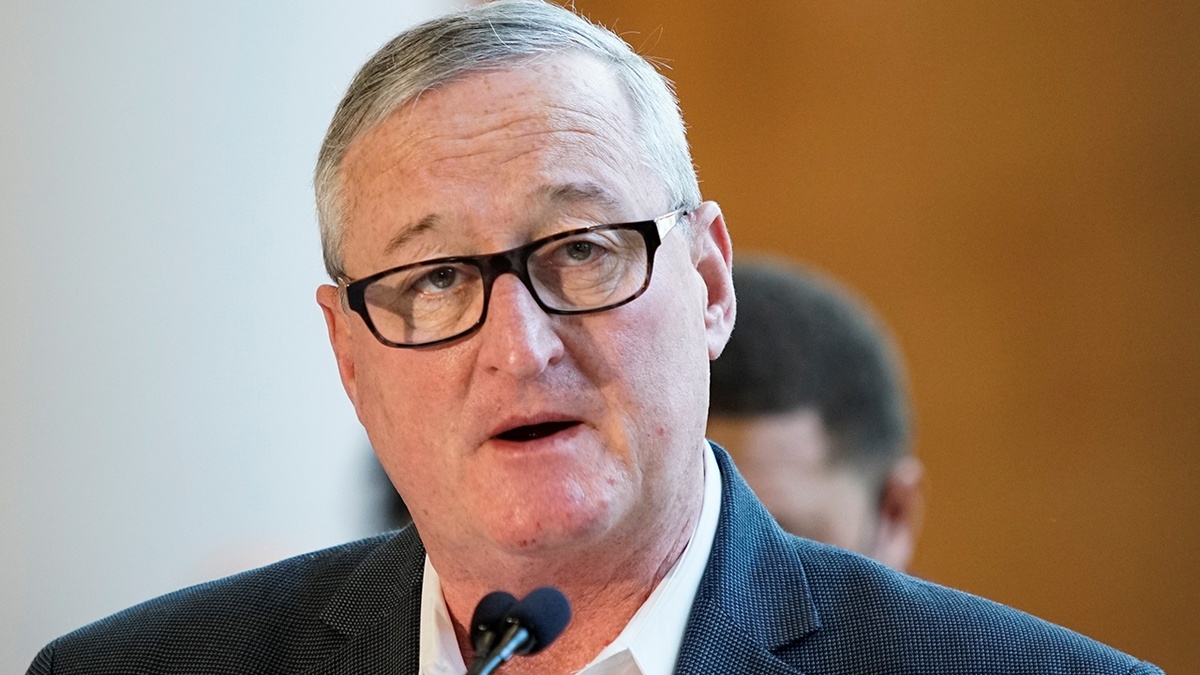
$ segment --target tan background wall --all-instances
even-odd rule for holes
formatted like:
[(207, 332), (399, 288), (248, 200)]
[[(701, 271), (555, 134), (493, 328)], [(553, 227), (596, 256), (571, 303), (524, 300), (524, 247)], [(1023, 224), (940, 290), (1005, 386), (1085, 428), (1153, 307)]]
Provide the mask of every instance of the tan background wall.
[(909, 362), (918, 418), (918, 449), (930, 476), (927, 518), (914, 571), (923, 577), (1003, 601), (1185, 673), (1200, 662), (1200, 460), (1200, 47), (1200, 2), (964, 2), (931, 0), (703, 2), (672, 0), (577, 0), (578, 10), (620, 31), (641, 52), (668, 59), (684, 109), (706, 197), (722, 203), (738, 249), (782, 252), (831, 272), (861, 291), (892, 326)]

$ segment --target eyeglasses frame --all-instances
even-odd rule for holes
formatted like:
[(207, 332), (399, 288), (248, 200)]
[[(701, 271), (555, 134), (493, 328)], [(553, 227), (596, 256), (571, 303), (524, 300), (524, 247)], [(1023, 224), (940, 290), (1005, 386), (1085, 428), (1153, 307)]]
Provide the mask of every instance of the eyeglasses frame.
[[(445, 257), (411, 263), (388, 269), (357, 280), (340, 277), (337, 282), (349, 309), (359, 315), (377, 340), (386, 346), (397, 348), (423, 348), (445, 344), (468, 336), (479, 330), (486, 321), (493, 284), (502, 274), (512, 273), (517, 276), (540, 308), (549, 315), (579, 315), (606, 311), (626, 304), (640, 297), (648, 287), (653, 272), (655, 253), (667, 235), (679, 221), (688, 217), (689, 212), (683, 208), (651, 220), (599, 225), (560, 232), (505, 251), (490, 254)], [(642, 286), (629, 297), (615, 303), (594, 308), (571, 310), (558, 309), (547, 306), (538, 295), (528, 271), (528, 260), (535, 251), (552, 242), (592, 232), (618, 229), (633, 230), (642, 235), (647, 248), (647, 268)], [(483, 286), (483, 305), (479, 320), (470, 327), (451, 336), (428, 342), (412, 344), (394, 342), (381, 335), (370, 316), (365, 299), (365, 290), (373, 282), (398, 272), (415, 267), (452, 263), (467, 264), (479, 269)]]

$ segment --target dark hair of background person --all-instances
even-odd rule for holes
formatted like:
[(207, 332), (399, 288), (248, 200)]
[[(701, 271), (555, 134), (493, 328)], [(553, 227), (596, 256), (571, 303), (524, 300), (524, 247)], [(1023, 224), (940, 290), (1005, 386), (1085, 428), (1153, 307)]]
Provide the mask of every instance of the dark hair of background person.
[(733, 334), (723, 354), (712, 363), (710, 416), (737, 418), (785, 413), (807, 408), (817, 411), (831, 440), (830, 464), (850, 466), (870, 476), (874, 487), (880, 488), (888, 467), (911, 451), (911, 421), (905, 380), (896, 348), (882, 323), (875, 319), (864, 302), (812, 270), (777, 259), (755, 258), (748, 262), (735, 261), (733, 275), (738, 301), (738, 315)]
[(707, 436), (728, 450), (742, 475), (783, 529), (792, 534), (859, 553), (904, 572), (912, 560), (923, 517), (923, 467), (911, 453), (911, 427), (907, 388), (898, 351), (883, 324), (858, 297), (822, 273), (777, 259), (736, 260), (732, 274), (739, 308), (734, 331), (723, 355), (712, 363)]

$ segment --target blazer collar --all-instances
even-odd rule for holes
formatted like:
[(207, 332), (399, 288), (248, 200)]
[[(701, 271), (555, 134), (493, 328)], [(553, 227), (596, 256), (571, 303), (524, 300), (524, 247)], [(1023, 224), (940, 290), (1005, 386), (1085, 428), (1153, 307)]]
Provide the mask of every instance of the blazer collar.
[(389, 673), (416, 673), (419, 663), (419, 623), (421, 592), (425, 551), (415, 527), (411, 525), (392, 536), (357, 566), (321, 613), (323, 621), (343, 635), (347, 640), (325, 660), (304, 671), (304, 675), (359, 675), (370, 672)]
[(783, 532), (742, 479), (725, 451), (713, 443), (715, 456), (722, 473), (723, 493), (721, 514), (711, 556), (692, 609), (676, 669), (678, 673), (748, 672), (763, 673), (796, 673), (771, 653), (818, 629), (820, 624), (804, 570), (790, 536)]
[[(772, 653), (821, 627), (803, 568), (788, 535), (781, 530), (741, 478), (725, 451), (714, 444), (714, 452), (722, 477), (721, 513), (712, 551), (687, 623), (676, 668), (677, 673), (753, 672), (768, 675), (795, 675), (796, 671), (774, 657)], [(323, 621), (346, 637), (346, 642), (325, 660), (314, 666), (303, 675), (356, 675), (366, 672), (415, 673), (419, 663), (419, 625), (421, 590), (425, 552), (415, 528), (411, 526), (390, 537), (352, 572), (322, 613)]]

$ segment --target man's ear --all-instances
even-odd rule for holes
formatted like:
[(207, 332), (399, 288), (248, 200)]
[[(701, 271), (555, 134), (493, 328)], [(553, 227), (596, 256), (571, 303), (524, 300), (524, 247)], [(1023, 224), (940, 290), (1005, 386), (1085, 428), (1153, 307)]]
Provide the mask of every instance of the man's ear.
[(316, 300), (322, 309), (327, 326), (328, 333), (344, 388), (348, 396), (357, 410), (356, 383), (356, 375), (352, 350), (350, 315), (344, 306), (337, 287), (330, 285), (322, 285), (317, 289)]
[(897, 570), (906, 571), (913, 555), (923, 519), (923, 497), (922, 490), (923, 468), (919, 460), (910, 456), (903, 459), (892, 468), (885, 480), (878, 513), (878, 526), (870, 557)]
[(736, 303), (731, 272), (732, 268), (732, 246), (728, 231), (719, 207), (715, 202), (708, 201), (701, 204), (691, 217), (692, 237), (692, 261), (707, 289), (707, 296), (704, 316), (707, 338), (709, 358), (714, 360), (722, 353), (732, 331), (736, 313)]

